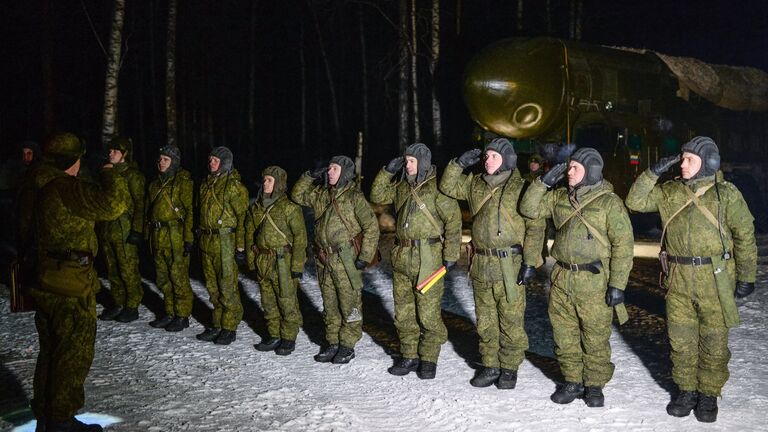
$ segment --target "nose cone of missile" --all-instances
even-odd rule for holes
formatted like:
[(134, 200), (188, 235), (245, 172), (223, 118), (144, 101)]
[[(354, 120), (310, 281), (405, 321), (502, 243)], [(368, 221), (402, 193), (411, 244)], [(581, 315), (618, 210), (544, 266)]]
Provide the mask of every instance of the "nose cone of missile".
[(564, 61), (563, 46), (557, 39), (536, 38), (538, 39), (508, 39), (497, 42), (484, 49), (473, 58), (467, 67), (464, 79), (464, 92), (465, 102), (472, 118), (483, 127), (498, 134), (513, 138), (525, 138), (547, 134), (557, 125), (564, 109), (564, 71), (562, 67)]

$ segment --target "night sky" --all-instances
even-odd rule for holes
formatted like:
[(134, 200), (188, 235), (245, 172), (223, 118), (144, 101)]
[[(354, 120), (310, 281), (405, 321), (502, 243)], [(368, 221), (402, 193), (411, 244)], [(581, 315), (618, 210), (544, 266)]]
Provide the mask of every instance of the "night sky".
[[(177, 85), (180, 140), (185, 152), (184, 165), (201, 175), (209, 145), (229, 145), (250, 188), (264, 166), (275, 163), (284, 166), (292, 177), (340, 152), (353, 156), (356, 132), (363, 129), (360, 16), (364, 27), (370, 119), (364, 168), (368, 179), (397, 152), (398, 30), (397, 0), (354, 0), (264, 1), (223, 1), (181, 0), (179, 7), (177, 42)], [(106, 45), (111, 21), (111, 2), (102, 0), (33, 1), (5, 3), (0, 21), (0, 54), (5, 62), (0, 70), (2, 105), (0, 112), (0, 139), (3, 159), (9, 157), (14, 144), (25, 139), (41, 140), (52, 130), (68, 130), (86, 138), (91, 149), (98, 149), (103, 107), (105, 59), (95, 35)], [(629, 1), (583, 0), (582, 42), (652, 49), (665, 54), (698, 58), (709, 63), (750, 66), (768, 70), (768, 7), (763, 1)], [(525, 1), (523, 31), (516, 30), (516, 0), (461, 0), (460, 26), (457, 30), (457, 0), (441, 0), (441, 58), (435, 83), (443, 111), (445, 147), (434, 154), (440, 164), (466, 147), (473, 128), (461, 96), (461, 78), (466, 62), (480, 49), (495, 40), (513, 36), (568, 36), (569, 0), (552, 0), (552, 33), (547, 33), (545, 0)], [(164, 97), (164, 57), (167, 8), (165, 0), (126, 0), (123, 65), (120, 76), (120, 128), (136, 142), (138, 161), (150, 173), (157, 149), (165, 142)], [(432, 83), (427, 67), (429, 0), (418, 0), (420, 43), (419, 81), (422, 141), (431, 144), (429, 89)], [(337, 138), (331, 115), (330, 93), (312, 13), (316, 14), (334, 81), (339, 109), (341, 139)], [(251, 52), (255, 59), (255, 139), (248, 138), (247, 117)], [(306, 142), (302, 148), (300, 136), (301, 77), (300, 58), (302, 44), (306, 67)], [(51, 67), (52, 96), (46, 97), (42, 71), (45, 62)], [(52, 103), (53, 121), (47, 127), (43, 115), (45, 103)], [(50, 44), (50, 61), (41, 54), (46, 43)], [(254, 41), (249, 41), (252, 20)]]

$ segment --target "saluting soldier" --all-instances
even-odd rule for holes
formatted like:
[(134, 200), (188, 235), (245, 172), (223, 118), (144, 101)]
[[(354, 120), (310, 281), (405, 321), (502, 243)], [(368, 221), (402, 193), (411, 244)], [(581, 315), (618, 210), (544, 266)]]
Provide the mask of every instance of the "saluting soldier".
[[(729, 376), (728, 365), (730, 354), (728, 347), (728, 330), (740, 323), (734, 297), (748, 296), (755, 288), (757, 255), (753, 216), (737, 187), (723, 180), (718, 147), (710, 137), (697, 136), (681, 147), (682, 153), (661, 159), (638, 177), (627, 196), (626, 203), (630, 209), (641, 212), (660, 212), (663, 228), (661, 246), (665, 274), (664, 284), (667, 288), (666, 307), (669, 340), (671, 345), (672, 376), (680, 392), (667, 406), (667, 414), (678, 417), (688, 416), (692, 409), (700, 422), (715, 422), (718, 414), (717, 399)], [(678, 163), (681, 159), (682, 177), (656, 185), (659, 176)]]
[(157, 165), (158, 176), (149, 186), (147, 197), (147, 222), (150, 247), (154, 258), (156, 273), (156, 284), (163, 294), (164, 300), (164, 313), (149, 323), (152, 327), (165, 329), (170, 332), (178, 332), (188, 327), (194, 297), (189, 278), (189, 262), (194, 240), (193, 231), (193, 210), (192, 205), (193, 181), (189, 172), (181, 167), (181, 151), (176, 145), (167, 145), (160, 149)]
[(250, 207), (245, 220), (246, 242), (249, 270), (256, 270), (256, 276), (260, 286), (261, 302), (267, 324), (268, 336), (255, 346), (258, 351), (274, 351), (279, 355), (289, 355), (294, 351), (296, 338), (303, 320), (299, 308), (297, 294), (298, 283), (302, 276), (306, 259), (307, 236), (305, 223), (301, 207), (291, 201), (287, 195), (287, 172), (278, 166), (269, 166), (262, 171), (262, 188), (259, 195)]
[[(540, 253), (544, 239), (544, 219), (528, 220), (519, 213), (518, 205), (525, 183), (516, 167), (517, 156), (510, 141), (504, 138), (496, 138), (487, 145), (484, 152), (479, 149), (470, 150), (448, 163), (439, 188), (448, 196), (467, 201), (473, 217), (471, 246), (474, 252), (469, 271), (473, 286), (480, 352), (483, 366), (470, 381), (471, 386), (486, 387), (494, 384), (500, 389), (514, 389), (518, 378), (517, 373), (528, 346), (528, 339), (524, 329), (524, 317), (526, 302), (525, 284), (535, 275), (535, 267), (540, 265)], [(484, 174), (462, 174), (463, 170), (481, 161), (481, 155), (484, 162)]]
[(236, 339), (236, 330), (242, 318), (243, 311), (238, 288), (238, 264), (246, 265), (244, 221), (248, 206), (248, 191), (241, 183), (239, 173), (233, 167), (233, 154), (227, 147), (216, 147), (210, 152), (208, 160), (209, 174), (200, 187), (199, 197), (200, 213), (199, 228), (202, 265), (207, 289), (214, 308), (211, 327), (196, 336), (199, 340), (210, 341), (220, 345), (228, 345)]
[[(555, 239), (551, 253), (556, 263), (551, 275), (551, 287), (548, 310), (553, 330), (556, 355), (566, 382), (551, 395), (551, 401), (560, 404), (571, 403), (576, 397), (583, 397), (588, 407), (602, 407), (604, 403), (603, 387), (611, 380), (615, 367), (611, 360), (610, 336), (612, 329), (613, 311), (615, 307), (621, 324), (627, 320), (623, 301), (633, 257), (633, 233), (627, 211), (622, 201), (613, 191), (613, 186), (602, 177), (603, 159), (595, 149), (585, 147), (573, 152), (569, 162), (557, 165), (530, 186), (521, 203), (521, 213), (532, 218), (552, 218), (556, 229)], [(567, 169), (567, 186), (551, 190), (564, 176)]]
[(125, 212), (117, 219), (100, 224), (101, 247), (104, 254), (111, 295), (114, 305), (102, 312), (99, 318), (106, 321), (130, 322), (139, 318), (138, 308), (143, 297), (143, 290), (139, 268), (139, 247), (143, 239), (144, 223), (145, 178), (134, 161), (132, 141), (124, 137), (114, 137), (109, 144), (109, 162), (114, 165), (126, 164), (124, 176), (127, 180), (130, 194), (127, 200)]
[[(441, 301), (445, 290), (442, 278), (425, 292), (417, 291), (418, 284), (428, 278), (443, 264), (448, 272), (459, 258), (461, 238), (461, 215), (458, 203), (438, 190), (436, 176), (436, 168), (431, 162), (431, 151), (424, 143), (416, 143), (407, 147), (403, 155), (393, 159), (379, 172), (372, 186), (371, 201), (378, 204), (394, 204), (397, 216), (395, 248), (391, 252), (394, 271), (393, 282), (394, 289), (395, 323), (400, 341), (401, 358), (388, 370), (391, 374), (401, 376), (416, 370), (418, 378), (429, 379), (435, 378), (437, 362), (442, 344), (447, 340), (447, 330), (441, 318)], [(404, 167), (402, 177), (393, 183), (393, 178)]]
[(94, 229), (95, 221), (113, 220), (125, 212), (130, 200), (127, 182), (118, 172), (126, 168), (125, 164), (105, 165), (96, 185), (76, 178), (84, 148), (78, 137), (68, 133), (58, 133), (48, 140), (44, 148), (45, 168), (39, 173), (49, 180), (40, 190), (34, 203), (34, 226), (38, 257), (39, 284), (32, 292), (36, 310), (35, 321), (39, 337), (40, 348), (35, 371), (32, 410), (37, 420), (38, 430), (57, 431), (103, 431), (100, 425), (85, 425), (73, 416), (83, 407), (85, 398), (84, 383), (93, 361), (96, 331), (96, 294), (100, 285), (92, 260), (98, 249), (98, 242)]
[[(348, 363), (355, 357), (354, 346), (362, 336), (362, 306), (363, 270), (373, 261), (377, 248), (379, 233), (378, 222), (373, 210), (354, 180), (354, 163), (348, 156), (334, 156), (327, 167), (304, 173), (293, 187), (291, 197), (298, 204), (312, 208), (315, 215), (315, 225), (316, 263), (324, 307), (323, 314), (327, 343), (314, 358), (318, 362)], [(317, 179), (321, 179), (321, 185), (312, 185)]]

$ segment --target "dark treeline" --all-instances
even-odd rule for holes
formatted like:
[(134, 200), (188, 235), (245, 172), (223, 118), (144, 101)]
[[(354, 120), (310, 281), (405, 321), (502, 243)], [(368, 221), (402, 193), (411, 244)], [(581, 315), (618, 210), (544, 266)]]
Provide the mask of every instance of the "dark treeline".
[[(563, 38), (574, 37), (593, 43), (645, 47), (670, 54), (697, 57), (709, 62), (768, 67), (766, 19), (757, 2), (734, 12), (725, 2), (700, 2), (695, 9), (658, 0), (629, 5), (599, 0), (440, 1), (440, 56), (434, 80), (429, 72), (432, 0), (369, 0), (211, 1), (179, 1), (176, 40), (176, 83), (178, 142), (184, 153), (184, 165), (199, 176), (204, 173), (206, 157), (211, 146), (229, 145), (249, 188), (267, 164), (284, 166), (292, 177), (338, 153), (354, 156), (358, 132), (363, 132), (365, 147), (363, 174), (368, 185), (377, 169), (398, 151), (398, 115), (401, 1), (409, 13), (415, 1), (419, 137), (431, 147), (434, 140), (431, 103), (433, 85), (440, 104), (443, 146), (435, 150), (435, 160), (440, 165), (468, 144), (474, 126), (462, 102), (462, 72), (467, 61), (482, 47), (503, 37), (550, 35)], [(3, 106), (0, 112), (0, 137), (4, 158), (9, 156), (14, 143), (26, 139), (42, 140), (47, 133), (64, 129), (84, 137), (92, 150), (100, 149), (106, 54), (112, 16), (111, 0), (34, 1), (3, 4), (2, 75)], [(119, 81), (118, 133), (133, 138), (138, 162), (147, 174), (152, 172), (157, 149), (166, 143), (165, 77), (168, 0), (127, 0)], [(410, 117), (407, 142), (414, 139), (413, 121)]]

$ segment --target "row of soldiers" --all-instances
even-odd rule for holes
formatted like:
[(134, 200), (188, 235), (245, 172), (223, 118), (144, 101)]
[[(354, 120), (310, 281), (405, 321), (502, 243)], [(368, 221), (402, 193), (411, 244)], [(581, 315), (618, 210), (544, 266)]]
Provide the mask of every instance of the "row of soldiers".
[[(304, 172), (288, 195), (286, 172), (277, 166), (263, 170), (263, 186), (251, 206), (227, 148), (215, 147), (209, 155), (209, 174), (200, 186), (197, 237), (193, 231), (192, 178), (182, 167), (179, 149), (170, 145), (160, 149), (157, 177), (144, 192), (142, 175), (130, 165), (130, 140), (115, 139), (98, 187), (74, 180), (83, 146), (75, 136), (61, 133), (46, 143), (46, 162), (30, 174), (37, 195), (34, 219), (41, 283), (35, 294), (41, 349), (36, 372), (33, 411), (53, 431), (63, 420), (75, 425), (74, 413), (83, 405), (82, 385), (93, 358), (98, 280), (91, 264), (96, 250), (93, 220), (104, 220), (102, 237), (115, 307), (104, 310), (101, 319), (134, 320), (141, 298), (136, 246), (144, 238), (150, 242), (166, 312), (149, 324), (175, 332), (188, 326), (193, 296), (188, 277), (189, 256), (195, 244), (200, 248), (206, 285), (214, 308), (212, 324), (196, 338), (218, 344), (231, 344), (243, 314), (237, 287), (238, 264), (256, 272), (269, 334), (255, 348), (283, 355), (292, 353), (301, 322), (296, 290), (306, 261), (307, 237), (301, 205), (314, 210), (314, 250), (323, 306), (326, 343), (314, 357), (317, 362), (348, 363), (362, 334), (363, 270), (376, 263), (379, 226), (372, 208), (354, 180), (354, 163), (346, 155), (333, 157), (327, 167)], [(385, 165), (375, 178), (370, 197), (377, 204), (395, 204), (396, 237), (392, 255), (395, 320), (401, 355), (387, 371), (400, 377), (414, 371), (420, 379), (435, 379), (440, 350), (448, 335), (439, 310), (445, 285), (435, 274), (453, 269), (460, 255), (461, 215), (457, 199), (466, 201), (473, 218), (469, 273), (473, 287), (482, 366), (470, 382), (474, 386), (514, 389), (528, 343), (523, 324), (526, 301), (525, 288), (540, 266), (546, 219), (553, 219), (556, 234), (551, 254), (556, 263), (552, 272), (548, 311), (553, 330), (556, 355), (565, 381), (550, 397), (561, 405), (582, 397), (589, 407), (604, 406), (603, 389), (614, 373), (609, 340), (614, 309), (621, 324), (628, 319), (623, 297), (632, 265), (633, 234), (626, 207), (602, 175), (603, 161), (596, 149), (582, 148), (529, 184), (520, 176), (513, 144), (502, 137), (451, 160), (439, 181), (427, 145), (416, 143)], [(667, 308), (674, 378), (681, 392), (667, 406), (669, 415), (686, 416), (694, 409), (699, 421), (715, 421), (718, 395), (728, 376), (727, 330), (738, 322), (733, 295), (745, 296), (755, 288), (756, 254), (752, 217), (737, 188), (721, 179), (718, 148), (710, 138), (697, 137), (682, 147), (682, 154), (660, 160), (638, 178), (625, 203), (634, 210), (661, 212), (667, 263)], [(656, 186), (657, 178), (681, 159), (682, 177)], [(75, 328), (59, 314), (63, 304), (75, 314)], [(482, 172), (464, 173), (482, 160)], [(422, 288), (424, 280), (438, 280), (427, 290)], [(62, 386), (60, 376), (72, 377)]]

